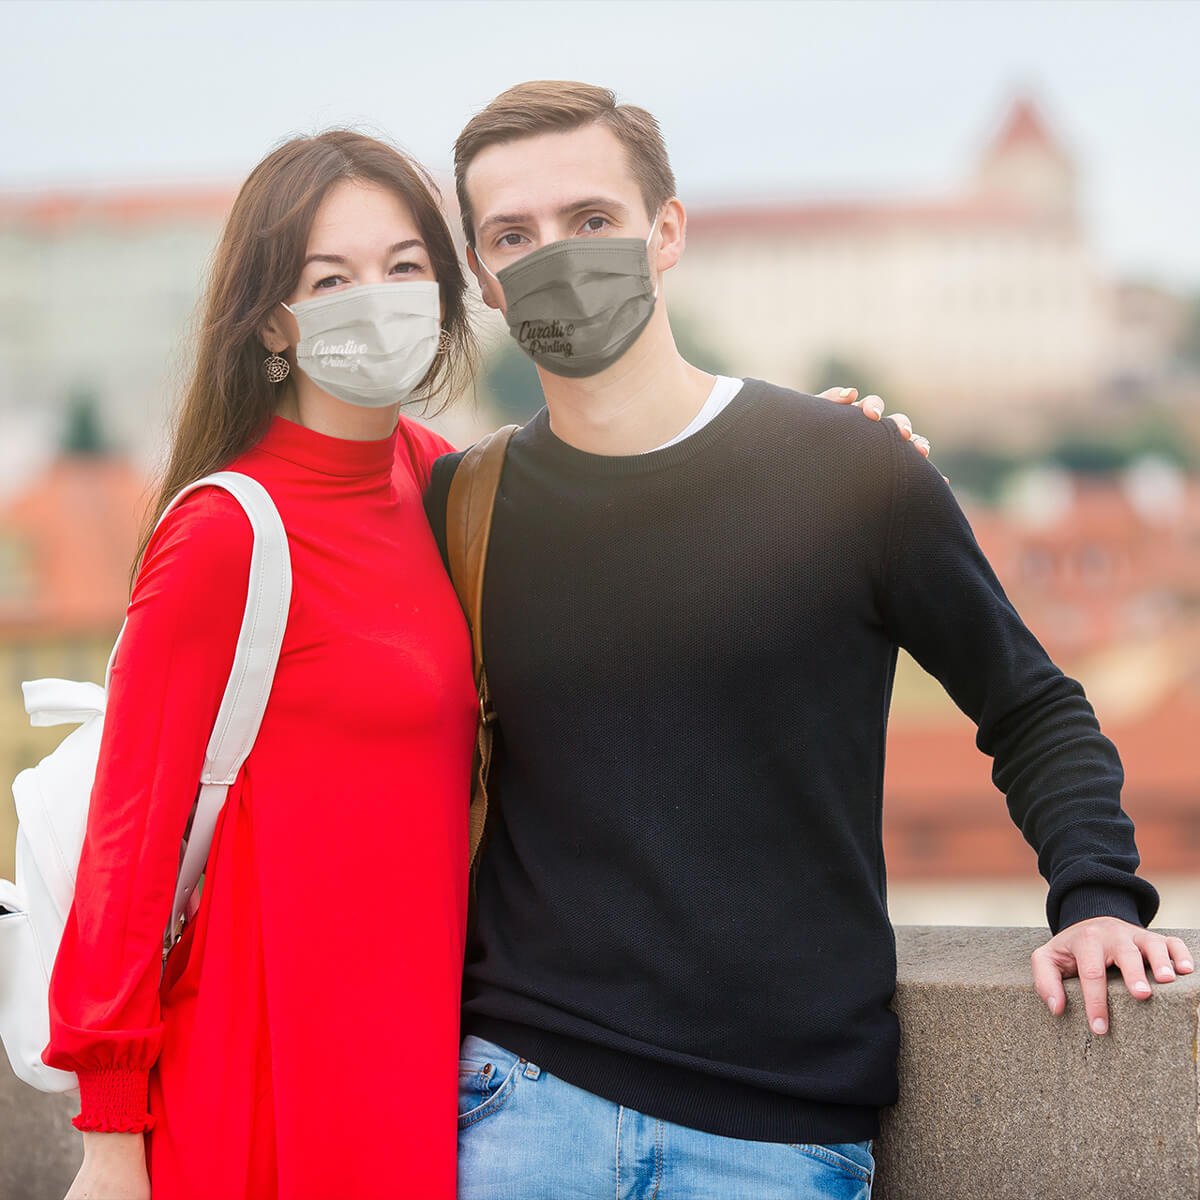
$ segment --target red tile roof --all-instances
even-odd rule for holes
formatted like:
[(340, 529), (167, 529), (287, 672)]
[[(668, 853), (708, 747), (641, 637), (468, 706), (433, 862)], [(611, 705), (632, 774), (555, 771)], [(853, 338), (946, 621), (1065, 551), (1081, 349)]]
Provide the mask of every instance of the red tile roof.
[(0, 510), (0, 559), (6, 567), (0, 585), (0, 640), (9, 641), (38, 636), (115, 632), (123, 615), (128, 595), (128, 576), (148, 495), (146, 482), (130, 462), (118, 457), (62, 457)]
[(1068, 157), (1063, 147), (1052, 135), (1037, 106), (1031, 97), (1021, 96), (1014, 101), (999, 132), (987, 148), (984, 157), (993, 158), (998, 157), (1018, 148), (1033, 147), (1064, 160)]
[(0, 225), (31, 227), (38, 230), (59, 229), (81, 224), (98, 224), (108, 226), (140, 225), (158, 221), (177, 223), (184, 220), (218, 223), (229, 213), (238, 188), (227, 184), (150, 186), (141, 188), (70, 189), (0, 193)]

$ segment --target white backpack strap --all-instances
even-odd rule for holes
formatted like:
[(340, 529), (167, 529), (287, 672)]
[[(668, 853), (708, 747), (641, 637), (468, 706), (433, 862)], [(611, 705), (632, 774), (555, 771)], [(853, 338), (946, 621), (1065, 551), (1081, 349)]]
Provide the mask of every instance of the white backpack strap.
[[(245, 610), (230, 676), (207, 749), (197, 802), (183, 854), (167, 937), (169, 942), (181, 925), (204, 869), (219, 815), (230, 787), (253, 745), (266, 708), (286, 626), (292, 586), (291, 564), (286, 532), (270, 495), (258, 482), (238, 472), (224, 471), (205, 476), (184, 488), (169, 504), (158, 524), (186, 495), (203, 486), (221, 487), (238, 501), (250, 521), (254, 538)], [(117, 651), (115, 645), (108, 672)]]

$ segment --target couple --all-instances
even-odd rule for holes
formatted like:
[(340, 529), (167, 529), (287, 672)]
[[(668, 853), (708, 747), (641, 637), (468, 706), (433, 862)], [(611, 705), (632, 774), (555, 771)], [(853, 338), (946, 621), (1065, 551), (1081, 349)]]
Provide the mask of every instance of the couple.
[(181, 839), (242, 616), (251, 537), (240, 508), (220, 491), (194, 493), (145, 541), (120, 651), (74, 905), (52, 982), (50, 1064), (79, 1073), (86, 1158), (70, 1197), (240, 1198), (437, 1200), (455, 1195), (454, 1058), (458, 1056), (458, 1196), (503, 1199), (868, 1196), (878, 1109), (895, 1099), (894, 957), (879, 831), (886, 712), (897, 645), (906, 646), (975, 720), (1015, 819), (1039, 853), (1054, 936), (1034, 958), (1035, 987), (1055, 1015), (1065, 1007), (1062, 977), (1079, 973), (1091, 1028), (1106, 1029), (1106, 964), (1117, 963), (1134, 997), (1192, 967), (1186, 946), (1144, 930), (1156, 907), (1119, 800), (1121, 765), (1078, 685), (1058, 672), (1011, 608), (943, 480), (892, 425), (755, 380), (713, 379), (678, 357), (667, 320), (663, 275), (683, 253), (685, 216), (654, 118), (587, 84), (530, 82), (507, 91), (470, 121), (455, 145), (455, 171), (470, 270), (538, 367), (548, 407), (512, 439), (496, 505), (483, 606), (489, 684), (498, 719), (491, 779), (494, 806), (476, 880), (476, 919), (466, 954), (467, 796), (477, 709), (468, 632), (444, 568), (447, 493), (459, 460), (444, 441), (399, 415), (401, 402), (446, 392), (472, 365), (465, 278), (424, 174), (387, 146), (345, 131), (289, 142), (257, 166), (237, 198), (215, 259), (193, 374), (157, 507), (208, 470), (231, 465), (267, 486), (288, 530), (295, 582), (286, 638), (261, 733), (221, 813), (197, 915), (158, 970)]

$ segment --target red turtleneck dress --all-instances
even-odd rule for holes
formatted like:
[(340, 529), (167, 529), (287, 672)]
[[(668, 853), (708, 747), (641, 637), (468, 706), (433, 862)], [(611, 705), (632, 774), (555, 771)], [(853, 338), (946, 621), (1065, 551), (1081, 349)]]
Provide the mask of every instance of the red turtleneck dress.
[(454, 1196), (459, 997), (466, 909), (469, 772), (476, 714), (468, 632), (421, 506), (432, 460), (451, 447), (404, 418), (393, 438), (368, 443), (333, 439), (276, 417), (262, 441), (231, 465), (267, 487), (288, 531), (294, 579), (288, 625), (265, 720), (217, 825), (197, 918), (172, 952), (160, 981), (162, 935), (169, 918), (180, 844), (242, 621), (252, 535), (237, 502), (209, 488), (187, 498), (157, 531), (138, 577), (111, 685), (106, 726), (76, 894), (52, 981), (49, 1064), (79, 1073), (83, 1130), (148, 1131), (153, 1200), (450, 1200)]

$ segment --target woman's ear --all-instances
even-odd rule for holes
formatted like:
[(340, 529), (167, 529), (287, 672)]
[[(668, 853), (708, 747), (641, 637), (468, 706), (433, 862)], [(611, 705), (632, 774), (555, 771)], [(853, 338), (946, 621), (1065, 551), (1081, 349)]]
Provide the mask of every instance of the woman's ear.
[(298, 326), (293, 315), (280, 304), (275, 306), (259, 332), (259, 340), (270, 353), (278, 354), (294, 345), (299, 339)]

